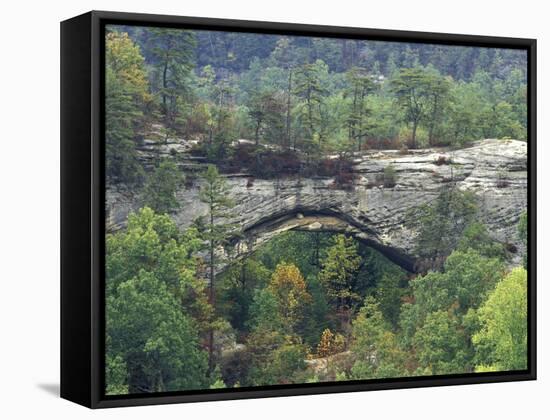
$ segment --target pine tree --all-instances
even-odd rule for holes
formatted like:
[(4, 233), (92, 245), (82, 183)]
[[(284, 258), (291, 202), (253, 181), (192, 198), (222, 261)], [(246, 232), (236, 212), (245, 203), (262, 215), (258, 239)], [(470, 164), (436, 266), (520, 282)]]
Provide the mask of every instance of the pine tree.
[(175, 194), (178, 187), (183, 183), (183, 177), (178, 167), (171, 159), (163, 159), (149, 176), (144, 187), (143, 197), (144, 205), (149, 207), (158, 213), (169, 213), (179, 208), (179, 203), (176, 198)]
[(155, 63), (157, 85), (156, 92), (161, 96), (161, 108), (166, 126), (174, 128), (178, 115), (180, 103), (183, 98), (190, 96), (190, 77), (194, 67), (196, 40), (193, 32), (179, 29), (153, 28), (149, 30), (150, 36), (146, 45), (151, 53)]
[(440, 75), (438, 71), (431, 71), (428, 76), (429, 91), (428, 100), (428, 141), (429, 145), (434, 145), (436, 131), (442, 120), (446, 109), (448, 108), (450, 100), (450, 95), (451, 83), (449, 79)]
[[(209, 165), (206, 171), (203, 175), (203, 183), (199, 195), (199, 200), (207, 205), (207, 216), (201, 219), (199, 224), (203, 227), (202, 237), (208, 242), (208, 248), (209, 258), (208, 262), (209, 270), (209, 283), (208, 300), (215, 310), (216, 306), (215, 299), (215, 270), (219, 260), (215, 252), (218, 247), (226, 244), (229, 237), (235, 233), (235, 224), (229, 223), (229, 219), (233, 216), (230, 211), (235, 205), (233, 201), (229, 196), (229, 189), (224, 179), (219, 173), (215, 165)], [(213, 361), (214, 331), (211, 327), (209, 334), (209, 370), (212, 371), (214, 366)]]
[(357, 142), (357, 150), (360, 151), (362, 146), (362, 139), (367, 135), (367, 131), (371, 125), (368, 120), (371, 111), (367, 106), (367, 96), (374, 91), (376, 86), (370, 76), (364, 68), (354, 67), (347, 72), (346, 76), (348, 81), (349, 87), (345, 93), (351, 100), (346, 122), (349, 140)]
[(416, 149), (416, 135), (419, 124), (426, 119), (429, 106), (429, 96), (431, 92), (431, 84), (425, 69), (418, 67), (413, 68), (405, 68), (400, 70), (391, 82), (391, 90), (396, 97), (398, 105), (404, 110), (406, 121), (412, 125), (411, 147)]
[(282, 131), (279, 127), (273, 127), (275, 126), (282, 125), (279, 117), (283, 111), (283, 106), (274, 91), (268, 90), (252, 94), (248, 106), (248, 113), (254, 123), (254, 138), (256, 146), (259, 146), (260, 135), (269, 128), (270, 128), (278, 134)]
[(350, 319), (350, 314), (353, 307), (360, 299), (360, 296), (354, 291), (354, 287), (361, 261), (357, 251), (357, 246), (352, 238), (349, 238), (343, 235), (337, 235), (334, 240), (334, 244), (327, 252), (319, 277), (320, 281), (326, 292), (327, 296), (334, 306), (340, 317), (343, 330), (347, 329)]
[(318, 59), (315, 63), (304, 64), (296, 70), (296, 79), (294, 87), (294, 93), (303, 100), (300, 117), (306, 130), (307, 141), (311, 142), (310, 147), (316, 140), (320, 148), (322, 140), (320, 130), (321, 117), (320, 108), (323, 105), (324, 97), (327, 93), (326, 89), (323, 85), (321, 78), (322, 74), (327, 72), (327, 67), (325, 63)]

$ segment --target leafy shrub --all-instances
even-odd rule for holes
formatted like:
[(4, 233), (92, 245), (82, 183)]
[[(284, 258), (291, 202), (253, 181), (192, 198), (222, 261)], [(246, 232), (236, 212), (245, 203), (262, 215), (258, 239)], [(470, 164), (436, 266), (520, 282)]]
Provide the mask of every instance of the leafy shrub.
[(375, 180), (375, 186), (382, 186), (385, 188), (394, 188), (397, 183), (397, 173), (393, 165), (390, 164), (384, 168), (383, 173), (377, 174)]
[(391, 165), (389, 165), (384, 168), (383, 179), (383, 184), (385, 188), (392, 188), (396, 185), (397, 181), (397, 174), (395, 168)]

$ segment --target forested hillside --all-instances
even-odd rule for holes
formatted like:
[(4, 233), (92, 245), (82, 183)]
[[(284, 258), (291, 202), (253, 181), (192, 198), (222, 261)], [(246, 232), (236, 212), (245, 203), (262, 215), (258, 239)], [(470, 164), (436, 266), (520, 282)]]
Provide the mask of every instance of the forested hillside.
[[(524, 51), (435, 45), (154, 28), (108, 26), (106, 34), (106, 187), (140, 202), (121, 228), (109, 229), (106, 239), (106, 394), (118, 394), (452, 374), (526, 369), (527, 363), (527, 215), (513, 221), (514, 238), (499, 242), (479, 220), (484, 198), (472, 190), (457, 188), (458, 164), (444, 154), (485, 138), (527, 140), (526, 55)], [(394, 264), (357, 235), (328, 229), (288, 229), (247, 253), (235, 248), (245, 233), (235, 214), (237, 203), (226, 176), (242, 177), (246, 189), (253, 189), (257, 178), (278, 184), (281, 178), (331, 180), (326, 188), (356, 194), (354, 159), (376, 149), (396, 149), (399, 156), (414, 155), (419, 148), (431, 148), (443, 154), (430, 165), (449, 167), (450, 177), (443, 179), (434, 199), (422, 203), (407, 213), (413, 224), (416, 247), (410, 254), (419, 263), (408, 272)], [(391, 191), (399, 187), (400, 176), (389, 162), (369, 186), (391, 199)], [(181, 190), (189, 190), (203, 213), (183, 229), (177, 227), (175, 215), (186, 212)], [(501, 167), (494, 167), (494, 188), (504, 195), (510, 179)], [(521, 267), (512, 267), (513, 254), (525, 258)]]
[[(112, 29), (107, 36), (107, 90), (111, 92), (107, 102), (107, 135), (112, 141), (107, 156), (111, 161), (107, 172), (114, 180), (129, 181), (140, 173), (139, 163), (128, 139), (135, 143), (146, 137), (164, 139), (179, 137), (197, 141), (196, 154), (208, 156), (211, 162), (238, 165), (261, 152), (247, 143), (235, 148), (235, 140), (246, 139), (257, 145), (273, 146), (268, 161), (284, 160), (292, 171), (299, 150), (313, 160), (326, 153), (359, 151), (366, 148), (411, 148), (442, 145), (461, 146), (471, 141), (486, 138), (526, 139), (526, 51), (299, 37), (129, 27)], [(264, 168), (252, 168), (260, 175), (269, 171)]]

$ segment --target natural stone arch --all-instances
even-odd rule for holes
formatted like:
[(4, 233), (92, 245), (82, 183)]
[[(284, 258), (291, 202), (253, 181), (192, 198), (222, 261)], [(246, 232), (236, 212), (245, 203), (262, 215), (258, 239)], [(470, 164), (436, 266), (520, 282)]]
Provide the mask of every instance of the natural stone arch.
[(352, 236), (360, 242), (378, 251), (392, 262), (409, 272), (415, 272), (415, 259), (399, 250), (382, 243), (374, 231), (354, 223), (344, 215), (329, 210), (319, 211), (298, 210), (294, 212), (275, 216), (257, 223), (247, 228), (237, 237), (230, 241), (231, 255), (225, 255), (233, 259), (240, 259), (249, 255), (281, 233), (291, 231), (340, 233)]
[[(252, 182), (247, 174), (227, 174), (226, 179), (232, 196), (237, 204), (233, 211), (235, 215), (232, 221), (240, 226), (243, 238), (235, 243), (253, 250), (255, 244), (263, 243), (282, 229), (309, 229), (316, 222), (335, 231), (341, 229), (376, 249), (407, 270), (413, 271), (418, 233), (411, 219), (410, 210), (418, 206), (435, 200), (442, 189), (452, 184), (454, 188), (473, 191), (479, 199), (478, 220), (484, 223), (494, 239), (518, 251), (512, 258), (511, 264), (519, 264), (524, 247), (517, 235), (517, 223), (527, 204), (527, 143), (515, 140), (489, 140), (478, 141), (469, 147), (457, 150), (435, 149), (415, 150), (403, 155), (396, 151), (370, 151), (354, 157), (355, 182), (347, 189), (336, 188), (332, 178), (282, 177), (278, 179), (256, 179)], [(139, 208), (139, 197), (123, 187), (116, 187), (106, 191), (107, 230), (116, 230), (125, 224), (128, 213)], [(172, 216), (178, 226), (183, 229), (189, 226), (199, 217), (207, 214), (207, 208), (198, 198), (201, 185), (200, 181), (189, 187), (183, 187), (176, 193), (181, 208)], [(379, 183), (379, 178), (387, 165), (392, 165), (397, 175), (396, 184), (388, 189)], [(189, 166), (201, 171), (201, 165), (184, 157), (180, 164), (187, 171)], [(318, 218), (300, 222), (299, 215)], [(325, 217), (334, 217), (341, 222), (331, 221)]]

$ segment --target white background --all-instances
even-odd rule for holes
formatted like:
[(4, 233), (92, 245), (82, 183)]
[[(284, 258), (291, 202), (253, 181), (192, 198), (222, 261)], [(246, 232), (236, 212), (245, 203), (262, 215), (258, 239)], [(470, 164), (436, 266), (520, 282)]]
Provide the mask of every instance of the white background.
[[(34, 418), (77, 419), (99, 418), (218, 419), (353, 419), (357, 418), (446, 419), (491, 419), (550, 418), (548, 303), (548, 201), (545, 186), (550, 179), (548, 126), (549, 60), (550, 27), (544, 1), (505, 1), (457, 0), (453, 1), (391, 0), (312, 0), (218, 0), (173, 1), (157, 0), (105, 0), (65, 2), (5, 0), (2, 5), (0, 56), (1, 145), (0, 176), (1, 195), (0, 210), (0, 378), (0, 417), (4, 419)], [(539, 381), (531, 382), (451, 387), (191, 404), (92, 411), (58, 398), (59, 362), (59, 22), (92, 9), (350, 26), (538, 38), (538, 101), (539, 223), (538, 227)]]

